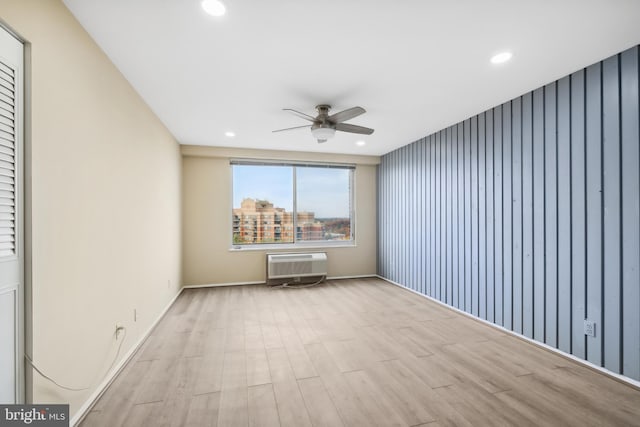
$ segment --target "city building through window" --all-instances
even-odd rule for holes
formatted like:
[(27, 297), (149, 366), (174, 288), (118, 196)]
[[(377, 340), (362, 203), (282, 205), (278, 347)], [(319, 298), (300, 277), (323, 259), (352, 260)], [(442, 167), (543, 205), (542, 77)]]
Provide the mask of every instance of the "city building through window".
[(241, 161), (232, 161), (233, 202), (232, 217), (232, 245), (280, 244), (292, 244), (304, 242), (341, 242), (353, 240), (353, 175), (354, 167), (346, 165), (294, 164)]

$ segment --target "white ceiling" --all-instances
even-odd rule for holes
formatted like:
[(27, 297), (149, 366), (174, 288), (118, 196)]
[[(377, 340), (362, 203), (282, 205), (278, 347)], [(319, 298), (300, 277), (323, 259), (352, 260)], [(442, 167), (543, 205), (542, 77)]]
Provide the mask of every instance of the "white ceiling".
[[(634, 45), (640, 43), (640, 0), (410, 0), (385, 2), (372, 0), (225, 0), (228, 14), (220, 19), (203, 14), (199, 0), (63, 0), (66, 5), (181, 144), (380, 155), (490, 108)], [(332, 104), (334, 112), (358, 105), (367, 109), (367, 113), (348, 122), (374, 128), (375, 134), (363, 137), (339, 132), (325, 144), (318, 144), (306, 129), (273, 134), (271, 130), (307, 124), (281, 108), (293, 108), (315, 116), (314, 106), (320, 103)], [(488, 62), (492, 54), (507, 49), (515, 54), (511, 62), (496, 67)], [(366, 147), (355, 146), (357, 139), (365, 139)], [(224, 136), (229, 129), (236, 133), (235, 139)]]

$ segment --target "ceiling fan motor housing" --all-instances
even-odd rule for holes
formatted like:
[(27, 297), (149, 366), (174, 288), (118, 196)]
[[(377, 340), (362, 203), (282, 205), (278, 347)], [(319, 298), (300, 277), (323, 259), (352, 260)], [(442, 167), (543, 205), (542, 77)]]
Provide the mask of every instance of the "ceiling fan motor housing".
[[(375, 130), (368, 128), (350, 124), (344, 122), (350, 119), (358, 116), (366, 112), (362, 107), (354, 107), (329, 116), (331, 106), (327, 104), (320, 104), (315, 107), (318, 112), (317, 117), (313, 117), (301, 112), (291, 109), (284, 109), (302, 118), (311, 122), (310, 130), (313, 136), (320, 143), (326, 142), (326, 140), (333, 137), (337, 130), (353, 133), (370, 135)], [(286, 131), (305, 127), (307, 126), (299, 126), (297, 127), (277, 130), (273, 132)]]

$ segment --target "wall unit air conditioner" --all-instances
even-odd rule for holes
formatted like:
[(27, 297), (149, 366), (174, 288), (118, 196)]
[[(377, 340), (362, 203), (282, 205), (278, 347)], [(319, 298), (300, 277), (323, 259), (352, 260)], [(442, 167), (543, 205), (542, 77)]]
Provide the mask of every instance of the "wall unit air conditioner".
[(326, 253), (297, 253), (293, 254), (267, 254), (267, 280), (276, 279), (292, 278), (316, 276), (326, 276), (327, 272), (327, 257)]

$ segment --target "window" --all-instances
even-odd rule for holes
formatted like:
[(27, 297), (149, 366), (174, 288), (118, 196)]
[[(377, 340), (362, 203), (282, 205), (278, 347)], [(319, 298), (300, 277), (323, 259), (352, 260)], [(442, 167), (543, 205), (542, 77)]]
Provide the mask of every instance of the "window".
[(278, 244), (301, 244), (312, 242), (330, 245), (353, 241), (353, 166), (326, 164), (295, 164), (243, 161), (231, 161), (233, 186), (232, 231), (232, 242), (234, 246), (243, 245)]

